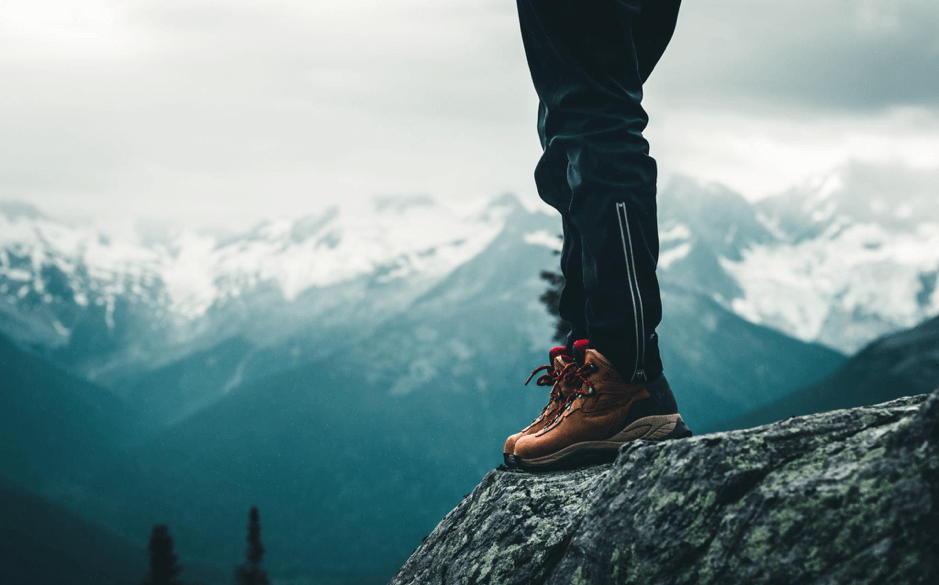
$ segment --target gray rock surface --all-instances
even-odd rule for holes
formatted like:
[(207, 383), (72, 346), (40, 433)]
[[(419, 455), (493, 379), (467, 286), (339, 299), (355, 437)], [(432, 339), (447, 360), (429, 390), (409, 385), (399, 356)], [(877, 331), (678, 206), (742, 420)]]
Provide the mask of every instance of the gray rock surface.
[(536, 474), (494, 470), (443, 520), (392, 579), (391, 584), (448, 584), (635, 583), (639, 584), (810, 583), (939, 583), (939, 391), (933, 394), (905, 398), (878, 405), (797, 417), (753, 429), (714, 434), (664, 443), (638, 442), (625, 447), (613, 464), (563, 472)]

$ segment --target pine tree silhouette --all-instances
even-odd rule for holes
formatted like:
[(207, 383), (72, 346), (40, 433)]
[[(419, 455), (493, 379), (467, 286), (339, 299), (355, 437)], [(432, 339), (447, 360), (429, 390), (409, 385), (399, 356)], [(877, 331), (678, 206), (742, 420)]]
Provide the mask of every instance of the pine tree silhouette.
[(559, 317), (559, 303), (561, 291), (565, 280), (563, 275), (559, 273), (547, 271), (542, 271), (540, 277), (548, 283), (548, 287), (539, 299), (545, 306), (548, 312), (556, 318), (555, 325), (555, 332), (553, 337), (555, 341), (566, 341), (566, 338), (571, 329), (571, 324)]
[[(571, 330), (571, 324), (559, 316), (559, 302), (565, 279), (561, 273), (550, 271), (541, 271), (540, 278), (548, 283), (548, 287), (543, 294), (539, 296), (539, 301), (544, 304), (549, 314), (556, 318), (555, 326), (554, 341), (565, 341), (568, 334)], [(557, 237), (563, 241), (563, 234)], [(556, 251), (555, 256), (561, 253)]]
[(245, 555), (247, 560), (237, 568), (236, 577), (238, 585), (269, 585), (269, 581), (265, 571), (260, 566), (265, 551), (261, 542), (261, 528), (258, 507), (252, 507), (249, 514), (248, 534), (246, 540), (248, 544)]
[(180, 573), (181, 569), (177, 563), (177, 557), (173, 551), (173, 542), (166, 525), (154, 525), (149, 542), (150, 562), (150, 571), (143, 583), (147, 585), (182, 585), (174, 578)]

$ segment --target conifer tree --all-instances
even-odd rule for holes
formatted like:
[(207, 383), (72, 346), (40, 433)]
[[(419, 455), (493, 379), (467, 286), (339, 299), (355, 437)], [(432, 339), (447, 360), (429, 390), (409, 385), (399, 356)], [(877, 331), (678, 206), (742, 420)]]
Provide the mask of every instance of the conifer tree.
[(539, 299), (545, 306), (549, 314), (555, 317), (555, 331), (553, 337), (555, 341), (565, 341), (567, 336), (571, 329), (571, 324), (559, 317), (559, 304), (561, 292), (565, 280), (562, 274), (549, 271), (542, 271), (540, 277), (548, 283), (548, 287)]
[(245, 555), (247, 561), (237, 568), (236, 576), (238, 585), (269, 585), (269, 581), (265, 571), (260, 567), (264, 552), (260, 534), (261, 528), (258, 507), (252, 507), (249, 513), (248, 533), (246, 540), (248, 544)]
[[(547, 282), (548, 287), (539, 298), (539, 301), (544, 304), (549, 314), (555, 317), (555, 326), (554, 341), (565, 341), (571, 329), (571, 324), (559, 316), (559, 305), (561, 293), (564, 286), (565, 280), (564, 276), (560, 273), (551, 271), (542, 271), (540, 274), (541, 279)], [(563, 241), (563, 235), (558, 235), (559, 240)], [(560, 251), (555, 251), (554, 254), (559, 255)]]
[(179, 581), (175, 578), (181, 570), (177, 563), (178, 559), (173, 550), (173, 542), (166, 525), (154, 525), (149, 543), (150, 561), (150, 571), (143, 585), (181, 585)]

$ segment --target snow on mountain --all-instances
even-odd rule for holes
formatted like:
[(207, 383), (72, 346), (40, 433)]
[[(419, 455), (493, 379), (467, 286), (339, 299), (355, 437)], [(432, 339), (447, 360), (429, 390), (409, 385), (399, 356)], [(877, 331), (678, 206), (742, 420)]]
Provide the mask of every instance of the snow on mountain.
[(804, 340), (817, 341), (851, 354), (878, 336), (913, 326), (939, 313), (939, 298), (934, 293), (939, 272), (939, 185), (929, 193), (912, 184), (904, 184), (903, 175), (881, 173), (876, 167), (852, 164), (810, 180), (784, 194), (759, 202), (756, 207), (761, 221), (775, 231), (781, 241), (774, 245), (756, 246), (746, 252), (742, 261), (722, 263), (745, 292), (732, 302), (735, 311), (755, 322), (767, 324)]
[(762, 222), (784, 239), (791, 242), (820, 237), (834, 225), (876, 224), (890, 233), (913, 233), (922, 224), (939, 223), (939, 207), (936, 195), (939, 188), (931, 178), (918, 177), (914, 171), (851, 162), (829, 173), (816, 176), (782, 194), (758, 202), (755, 207)]
[(126, 242), (116, 242), (96, 230), (71, 226), (44, 216), (33, 208), (20, 204), (3, 204), (0, 208), (0, 317), (4, 330), (21, 341), (51, 347), (67, 345), (74, 328), (81, 320), (81, 313), (98, 313), (108, 328), (114, 328), (115, 311), (120, 300), (154, 307), (165, 302), (158, 284), (162, 259), (158, 253)]
[[(0, 330), (22, 344), (42, 349), (52, 361), (103, 383), (211, 348), (229, 338), (243, 338), (253, 346), (276, 348), (287, 339), (304, 338), (291, 352), (320, 347), (329, 336), (368, 331), (406, 308), (459, 267), (486, 250), (504, 230), (508, 215), (521, 207), (514, 197), (501, 197), (473, 214), (460, 213), (427, 197), (383, 197), (364, 205), (336, 205), (299, 220), (268, 220), (247, 232), (224, 238), (189, 233), (145, 244), (113, 240), (98, 231), (49, 218), (29, 206), (5, 204), (0, 208)], [(664, 287), (677, 287), (702, 294), (754, 323), (769, 326), (805, 341), (819, 342), (849, 354), (879, 335), (911, 326), (939, 312), (939, 209), (934, 192), (924, 192), (912, 183), (860, 165), (848, 165), (772, 198), (754, 204), (726, 188), (678, 178), (660, 190), (660, 278)], [(559, 246), (557, 219), (537, 213), (542, 218), (515, 245)]]
[[(316, 315), (334, 318), (345, 309), (365, 317), (402, 310), (409, 301), (480, 252), (502, 231), (507, 214), (519, 206), (515, 198), (500, 198), (468, 217), (424, 197), (383, 197), (361, 206), (336, 206), (300, 220), (268, 220), (247, 233), (223, 240), (192, 233), (181, 234), (167, 244), (146, 245), (112, 240), (97, 231), (48, 218), (29, 206), (5, 204), (0, 210), (0, 329), (22, 343), (59, 352), (54, 357), (87, 375), (98, 375), (118, 363), (167, 360), (232, 335), (255, 337), (259, 330), (265, 330), (267, 343), (307, 326)], [(363, 296), (380, 288), (383, 294), (362, 306)], [(86, 342), (90, 336), (95, 347), (86, 352), (75, 346), (77, 341)], [(292, 307), (301, 300), (305, 311)], [(324, 291), (343, 291), (328, 297)]]
[(662, 193), (660, 220), (662, 224), (660, 266), (663, 281), (704, 293), (751, 322), (771, 327), (805, 341), (819, 342), (850, 355), (877, 337), (916, 324), (939, 313), (939, 295), (935, 294), (939, 272), (939, 206), (935, 192), (926, 192), (911, 182), (863, 165), (851, 164), (814, 178), (784, 194), (752, 204), (718, 186), (701, 186), (682, 178)]
[(939, 312), (939, 298), (933, 294), (939, 262), (939, 223), (921, 224), (913, 233), (891, 233), (879, 225), (866, 223), (853, 225), (834, 224), (816, 238), (802, 240), (792, 246), (760, 246), (744, 251), (744, 260), (736, 262), (725, 260), (721, 264), (737, 281), (743, 290), (743, 296), (732, 301), (734, 311), (755, 323), (761, 323), (784, 331), (800, 339), (818, 341), (849, 353), (860, 349), (876, 336), (913, 326)]
[(215, 303), (240, 296), (264, 283), (274, 283), (287, 301), (295, 300), (299, 294), (312, 288), (324, 288), (373, 274), (379, 283), (408, 278), (433, 279), (440, 278), (481, 251), (501, 230), (507, 206), (496, 206), (487, 213), (465, 218), (429, 199), (381, 198), (369, 209), (331, 207), (320, 214), (295, 221), (283, 219), (263, 223), (249, 233), (228, 242), (216, 243), (211, 238), (188, 235), (175, 242), (162, 271), (163, 279), (174, 302), (173, 311), (191, 319), (201, 317)]

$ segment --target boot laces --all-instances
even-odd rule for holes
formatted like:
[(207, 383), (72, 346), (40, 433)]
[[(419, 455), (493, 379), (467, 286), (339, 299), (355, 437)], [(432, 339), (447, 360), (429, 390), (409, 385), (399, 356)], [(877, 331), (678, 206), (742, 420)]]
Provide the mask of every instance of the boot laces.
[(560, 372), (558, 378), (558, 383), (565, 382), (569, 385), (577, 384), (570, 390), (566, 399), (559, 409), (549, 425), (554, 424), (560, 417), (563, 412), (569, 408), (578, 397), (586, 397), (595, 394), (596, 390), (592, 383), (586, 378), (597, 371), (597, 366), (591, 363), (587, 363), (583, 365), (579, 366), (575, 363), (571, 363)]
[(526, 386), (538, 372), (544, 371), (548, 372), (536, 378), (536, 386), (552, 386), (550, 394), (551, 401), (560, 401), (562, 397), (558, 388), (562, 373), (568, 368), (566, 367), (560, 371), (556, 370), (553, 365), (544, 365), (535, 369), (528, 378), (525, 383)]

